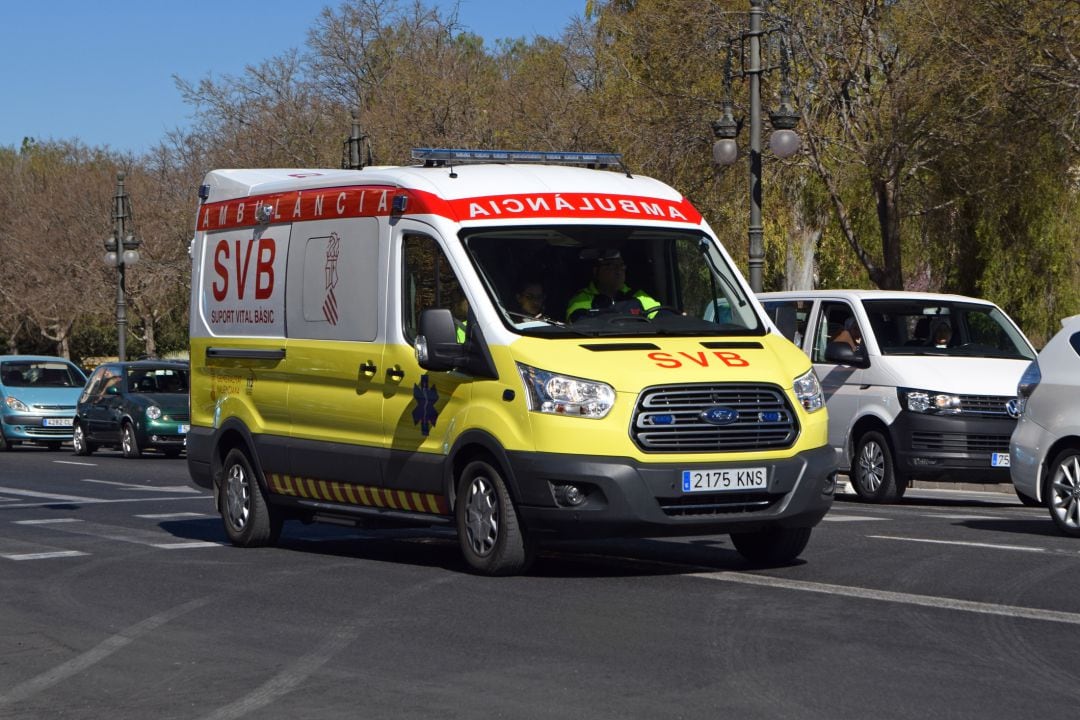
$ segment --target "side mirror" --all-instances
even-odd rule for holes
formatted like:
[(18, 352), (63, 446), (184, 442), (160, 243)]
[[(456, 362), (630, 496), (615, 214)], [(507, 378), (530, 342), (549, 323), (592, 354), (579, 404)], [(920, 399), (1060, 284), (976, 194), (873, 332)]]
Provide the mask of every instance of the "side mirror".
[(119, 395), (120, 393), (119, 387), (115, 385), (110, 385), (112, 386), (107, 387), (105, 393), (107, 395)]
[(437, 371), (448, 371), (460, 366), (464, 362), (466, 355), (464, 346), (457, 342), (455, 324), (450, 310), (443, 308), (424, 309), (420, 314), (418, 333), (415, 342), (416, 359), (422, 369)]
[(853, 366), (862, 368), (869, 367), (869, 361), (867, 357), (865, 347), (861, 346), (856, 350), (852, 349), (846, 342), (831, 342), (826, 345), (825, 354), (826, 361), (839, 364)]
[(796, 307), (789, 305), (782, 305), (776, 308), (774, 315), (774, 321), (777, 327), (784, 336), (788, 339), (794, 341), (797, 330), (797, 318)]

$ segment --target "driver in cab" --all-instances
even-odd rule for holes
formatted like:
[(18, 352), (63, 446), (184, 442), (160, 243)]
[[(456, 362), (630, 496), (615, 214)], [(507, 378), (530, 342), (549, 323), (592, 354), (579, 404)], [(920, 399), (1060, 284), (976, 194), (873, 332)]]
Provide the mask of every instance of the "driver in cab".
[(583, 317), (602, 312), (609, 312), (650, 317), (660, 309), (661, 304), (642, 290), (635, 290), (626, 284), (626, 267), (620, 252), (616, 249), (604, 249), (584, 252), (583, 259), (592, 257), (595, 261), (592, 270), (592, 281), (570, 299), (567, 309), (567, 320), (573, 322)]

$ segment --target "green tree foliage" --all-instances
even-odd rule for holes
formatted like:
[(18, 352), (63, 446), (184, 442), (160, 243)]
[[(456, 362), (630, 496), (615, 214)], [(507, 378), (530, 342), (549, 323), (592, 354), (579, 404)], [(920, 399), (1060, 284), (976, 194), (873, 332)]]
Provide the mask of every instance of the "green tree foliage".
[[(722, 171), (711, 165), (712, 128), (725, 93), (724, 64), (730, 50), (734, 61), (731, 94), (737, 118), (749, 118), (741, 36), (747, 29), (748, 0), (581, 0), (584, 17), (571, 21), (560, 38), (481, 38), (460, 24), (457, 14), (414, 0), (345, 0), (324, 9), (309, 31), (306, 46), (257, 58), (239, 75), (176, 81), (195, 114), (193, 127), (168, 133), (151, 153), (138, 159), (68, 141), (0, 148), (0, 210), (8, 220), (0, 229), (0, 344), (7, 350), (47, 347), (76, 357), (114, 352), (115, 272), (100, 264), (101, 241), (112, 229), (111, 200), (116, 170), (125, 170), (142, 261), (129, 272), (129, 354), (164, 353), (185, 345), (190, 262), (186, 255), (201, 177), (213, 167), (340, 167), (352, 111), (357, 111), (372, 161), (381, 164), (408, 163), (411, 146), (449, 146), (620, 151), (633, 172), (655, 176), (677, 187), (701, 210), (738, 263), (746, 265), (748, 204), (747, 131), (743, 128), (739, 163)], [(954, 291), (1000, 302), (1038, 343), (1055, 331), (1060, 318), (1080, 311), (1080, 2), (1067, 0), (776, 0), (765, 3), (767, 26), (786, 30), (765, 37), (765, 65), (777, 66), (780, 37), (787, 37), (803, 152), (783, 162), (765, 152), (763, 187), (767, 287), (880, 287)], [(774, 68), (761, 78), (765, 112), (776, 103), (781, 75)]]

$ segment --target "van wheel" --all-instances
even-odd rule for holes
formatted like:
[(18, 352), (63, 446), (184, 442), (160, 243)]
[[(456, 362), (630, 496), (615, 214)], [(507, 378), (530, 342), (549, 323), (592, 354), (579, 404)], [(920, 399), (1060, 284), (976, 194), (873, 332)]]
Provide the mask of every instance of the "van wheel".
[(122, 425), (121, 434), (121, 447), (124, 458), (140, 458), (142, 453), (133, 426), (130, 422), (126, 422)]
[(1080, 537), (1080, 449), (1066, 449), (1058, 454), (1049, 467), (1050, 482), (1047, 503), (1053, 521), (1062, 533), (1071, 537)]
[(901, 499), (906, 489), (906, 481), (897, 476), (890, 447), (882, 434), (877, 431), (868, 431), (861, 436), (857, 443), (852, 472), (852, 486), (859, 498), (865, 501), (875, 503), (891, 503)]
[(465, 559), (472, 569), (485, 575), (510, 575), (524, 572), (531, 560), (530, 543), (521, 528), (515, 507), (500, 473), (489, 463), (479, 460), (468, 463), (461, 474), (455, 506), (455, 516), (459, 543)]
[(73, 430), (73, 446), (75, 454), (81, 456), (89, 456), (97, 449), (94, 445), (88, 442), (86, 437), (85, 432), (80, 423), (76, 423)]
[(731, 533), (731, 540), (737, 551), (746, 559), (755, 565), (766, 566), (776, 566), (788, 564), (797, 558), (805, 548), (811, 535), (812, 528), (806, 527), (794, 528), (772, 527), (764, 530), (747, 533)]
[(222, 484), (219, 494), (219, 509), (223, 519), (226, 534), (232, 544), (243, 547), (258, 547), (276, 544), (281, 532), (283, 523), (281, 512), (270, 505), (245, 453), (239, 449), (233, 449), (226, 455)]

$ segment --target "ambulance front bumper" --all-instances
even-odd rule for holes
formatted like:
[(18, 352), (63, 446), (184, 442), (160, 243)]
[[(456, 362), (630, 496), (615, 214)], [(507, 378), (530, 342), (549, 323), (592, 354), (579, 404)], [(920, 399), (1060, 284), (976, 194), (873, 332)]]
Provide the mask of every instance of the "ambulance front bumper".
[[(534, 453), (508, 453), (521, 518), (530, 533), (577, 537), (622, 535), (629, 536), (664, 536), (750, 532), (768, 527), (810, 527), (816, 525), (832, 505), (837, 473), (835, 453), (830, 447), (821, 447), (785, 459), (760, 461), (662, 464), (639, 462), (628, 458)], [(710, 473), (727, 470), (734, 477), (764, 468), (766, 487), (747, 491), (731, 487), (691, 493), (683, 490), (684, 472), (706, 471)]]

